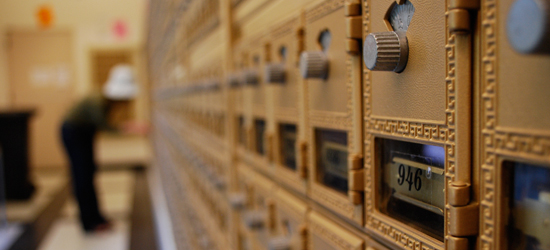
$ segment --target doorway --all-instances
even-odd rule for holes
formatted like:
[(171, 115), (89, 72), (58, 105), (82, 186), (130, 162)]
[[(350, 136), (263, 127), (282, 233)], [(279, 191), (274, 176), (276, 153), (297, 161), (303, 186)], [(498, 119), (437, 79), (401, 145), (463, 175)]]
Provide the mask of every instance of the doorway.
[(73, 37), (71, 31), (59, 30), (42, 31), (32, 30), (13, 30), (7, 33), (8, 47), (8, 57), (11, 103), (14, 108), (31, 108), (35, 110), (35, 114), (30, 123), (30, 165), (34, 167), (57, 167), (67, 165), (59, 134), (60, 127), (63, 116), (74, 100), (73, 45)]
[[(135, 62), (133, 50), (128, 49), (95, 49), (91, 51), (92, 76), (94, 88), (101, 90), (108, 79), (111, 68), (119, 64), (127, 64), (134, 67)], [(114, 126), (120, 126), (123, 122), (135, 119), (134, 111), (135, 109), (135, 100), (129, 100), (127, 101), (120, 101), (113, 104), (109, 113), (108, 122)]]

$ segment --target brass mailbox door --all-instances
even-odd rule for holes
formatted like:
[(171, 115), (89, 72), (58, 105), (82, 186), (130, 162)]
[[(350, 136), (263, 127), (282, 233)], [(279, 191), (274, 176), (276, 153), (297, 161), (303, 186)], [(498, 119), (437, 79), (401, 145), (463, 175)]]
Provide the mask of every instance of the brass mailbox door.
[(242, 83), (245, 112), (244, 115), (247, 128), (246, 138), (247, 140), (248, 152), (243, 155), (243, 160), (253, 167), (260, 169), (264, 172), (268, 173), (268, 164), (267, 135), (269, 130), (266, 112), (267, 98), (265, 83), (261, 71), (265, 64), (266, 56), (266, 49), (263, 36), (248, 39), (245, 43), (248, 47), (247, 52), (242, 54), (245, 61), (243, 69), (239, 72)]
[(237, 240), (238, 241), (237, 248), (237, 249), (242, 250), (250, 250), (254, 249), (252, 244), (251, 239), (250, 232), (246, 229), (245, 225), (241, 224), (240, 225)]
[(474, 40), (478, 3), (474, 1), (376, 0), (365, 0), (363, 8), (364, 31), (363, 48), (364, 71), (365, 157), (365, 226), (377, 236), (388, 239), (401, 248), (417, 246), (428, 249), (465, 249), (475, 243), (470, 236), (476, 236), (478, 231), (477, 221), (478, 207), (472, 187), (471, 173), (474, 169), (471, 158), (472, 119), (471, 115), (473, 84), (472, 69), (473, 61), (472, 44)]
[[(347, 16), (346, 10), (347, 6), (343, 1), (325, 1), (305, 11), (305, 35), (304, 39), (305, 49), (300, 58), (300, 72), (305, 79), (304, 88), (306, 101), (308, 166), (308, 179), (311, 186), (307, 193), (312, 199), (359, 224), (363, 224), (363, 214), (362, 195), (363, 191), (362, 152), (361, 108), (361, 65), (360, 56), (349, 52), (348, 42), (358, 42), (350, 38), (347, 30), (353, 30), (354, 24), (361, 21), (360, 16)], [(359, 7), (359, 3), (354, 6)]]
[(546, 249), (550, 248), (550, 166), (550, 118), (548, 114), (550, 88), (548, 81), (550, 74), (550, 46), (546, 40), (549, 34), (547, 21), (539, 18), (548, 15), (548, 1), (514, 0), (495, 1), (483, 0), (481, 6), (481, 17), (483, 25), (481, 32), (481, 96), (479, 109), (481, 130), (480, 147), (481, 155), (480, 184), (481, 196), (480, 211), (480, 249)]
[(287, 20), (274, 27), (270, 33), (269, 46), (269, 60), (264, 69), (264, 77), (267, 87), (269, 98), (272, 104), (273, 122), (274, 133), (268, 141), (271, 145), (269, 149), (274, 166), (277, 179), (286, 185), (304, 194), (306, 193), (305, 164), (299, 164), (299, 140), (304, 141), (303, 131), (301, 120), (302, 114), (299, 103), (303, 101), (302, 95), (304, 94), (300, 87), (303, 81), (298, 72), (298, 61), (301, 48), (300, 44), (302, 36), (301, 21), (299, 15)]
[(276, 195), (276, 212), (273, 219), (275, 222), (274, 226), (276, 231), (275, 235), (270, 240), (269, 244), (272, 246), (278, 246), (285, 249), (304, 250), (307, 248), (307, 236), (306, 217), (308, 209), (306, 202), (286, 191), (282, 189), (278, 189)]
[(354, 250), (364, 249), (365, 240), (345, 229), (316, 212), (311, 211), (308, 215), (308, 249), (325, 250), (330, 250), (345, 249)]
[(207, 133), (213, 136), (216, 143), (224, 144), (225, 147), (226, 141), (225, 121), (227, 112), (227, 105), (226, 94), (222, 87), (221, 69), (219, 67), (208, 69), (208, 74), (203, 79), (201, 84), (203, 89), (201, 95), (203, 95), (202, 100), (202, 106), (205, 112), (205, 120), (203, 126)]
[(227, 76), (227, 82), (230, 86), (232, 94), (232, 100), (235, 110), (235, 116), (232, 118), (235, 125), (233, 130), (235, 133), (236, 150), (239, 160), (243, 159), (251, 147), (250, 145), (252, 128), (251, 113), (250, 107), (251, 97), (250, 90), (244, 88), (242, 73), (248, 66), (248, 53), (243, 49), (244, 45), (234, 47), (235, 54), (234, 71)]
[(240, 163), (239, 168), (239, 177), (246, 194), (246, 202), (245, 207), (241, 214), (241, 222), (246, 230), (253, 249), (267, 249), (267, 244), (271, 235), (275, 233), (274, 229), (272, 226), (274, 223), (272, 214), (275, 211), (271, 208), (275, 206), (274, 196), (276, 189), (275, 184), (260, 174), (255, 172), (251, 167)]

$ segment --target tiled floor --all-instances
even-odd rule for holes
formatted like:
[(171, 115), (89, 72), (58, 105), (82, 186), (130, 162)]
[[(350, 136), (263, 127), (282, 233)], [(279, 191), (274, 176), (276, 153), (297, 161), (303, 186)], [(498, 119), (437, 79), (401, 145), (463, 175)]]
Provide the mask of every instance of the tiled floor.
[(130, 224), (129, 220), (132, 208), (132, 202), (134, 190), (134, 172), (131, 170), (108, 170), (99, 172), (96, 179), (96, 187), (98, 190), (98, 197), (103, 214), (114, 223), (114, 229), (107, 232), (86, 234), (81, 228), (78, 218), (78, 210), (75, 202), (73, 198), (68, 200), (59, 219), (55, 221), (42, 243), (39, 249), (44, 250), (84, 249), (89, 250), (95, 249), (102, 250), (123, 250), (128, 249), (130, 236), (129, 232)]

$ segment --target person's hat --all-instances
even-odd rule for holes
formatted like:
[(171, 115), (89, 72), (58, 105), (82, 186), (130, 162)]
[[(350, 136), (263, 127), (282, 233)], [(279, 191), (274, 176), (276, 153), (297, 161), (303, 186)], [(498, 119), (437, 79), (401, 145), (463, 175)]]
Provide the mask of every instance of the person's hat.
[(103, 94), (106, 98), (114, 100), (128, 100), (132, 99), (137, 95), (138, 89), (135, 83), (133, 72), (131, 66), (124, 64), (118, 64), (111, 68), (109, 78), (103, 87)]

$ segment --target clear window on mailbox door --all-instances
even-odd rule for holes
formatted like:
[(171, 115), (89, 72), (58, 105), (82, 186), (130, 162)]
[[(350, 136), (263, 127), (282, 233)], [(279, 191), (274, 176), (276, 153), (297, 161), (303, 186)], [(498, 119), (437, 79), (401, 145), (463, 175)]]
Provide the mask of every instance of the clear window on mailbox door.
[(389, 139), (376, 138), (379, 173), (378, 181), (379, 185), (378, 207), (381, 212), (437, 239), (442, 241), (444, 236), (444, 221), (445, 193), (444, 148), (440, 146), (414, 143)]
[(317, 175), (316, 177), (317, 181), (341, 193), (347, 193), (348, 189), (348, 164), (347, 133), (343, 131), (324, 129), (316, 129), (315, 132), (316, 141), (317, 167)]
[(279, 152), (280, 150), (281, 161), (282, 165), (292, 170), (296, 170), (296, 150), (297, 130), (296, 125), (290, 124), (279, 124), (280, 138), (280, 147)]
[(260, 155), (265, 155), (265, 151), (264, 136), (266, 125), (264, 120), (260, 119), (255, 119), (254, 121), (255, 141), (255, 152)]
[(503, 184), (504, 192), (506, 197), (503, 205), (507, 211), (505, 220), (508, 244), (509, 249), (550, 249), (550, 167), (529, 164), (511, 161), (504, 161), (503, 166), (504, 173)]

